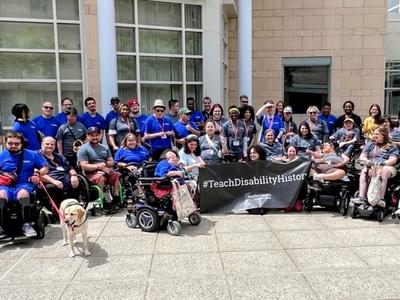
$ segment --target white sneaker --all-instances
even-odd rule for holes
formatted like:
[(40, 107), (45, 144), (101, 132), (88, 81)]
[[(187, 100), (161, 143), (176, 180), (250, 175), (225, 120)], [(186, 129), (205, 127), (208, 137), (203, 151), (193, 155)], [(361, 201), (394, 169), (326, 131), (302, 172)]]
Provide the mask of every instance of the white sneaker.
[(356, 205), (358, 205), (365, 204), (366, 200), (366, 198), (362, 197), (353, 197), (355, 198), (351, 198), (350, 202)]
[(400, 208), (398, 208), (395, 212), (394, 214), (397, 216), (400, 216)]
[(318, 181), (322, 183), (324, 183), (323, 175), (325, 174), (316, 174), (313, 176), (313, 180), (316, 181)]
[(30, 223), (26, 223), (24, 224), (23, 224), (22, 228), (23, 234), (27, 237), (33, 237), (37, 236), (37, 235), (36, 231), (35, 231)]
[(380, 200), (377, 204), (379, 206), (383, 208), (387, 207), (386, 206), (386, 204), (384, 200)]

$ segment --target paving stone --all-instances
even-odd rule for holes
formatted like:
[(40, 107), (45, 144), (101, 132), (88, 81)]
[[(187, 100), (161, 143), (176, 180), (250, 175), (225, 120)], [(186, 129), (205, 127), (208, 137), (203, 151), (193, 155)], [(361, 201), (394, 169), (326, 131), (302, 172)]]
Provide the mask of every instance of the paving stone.
[(10, 258), (8, 259), (0, 259), (0, 277), (3, 276), (4, 273), (18, 261), (18, 258)]
[[(27, 258), (68, 258), (69, 253), (70, 249), (69, 245), (63, 246), (63, 242), (62, 239), (43, 239), (34, 244), (31, 249), (26, 255)], [(78, 239), (74, 246), (75, 251), (75, 255), (84, 257), (82, 247), (83, 247), (82, 243)], [(88, 246), (90, 250), (94, 245), (94, 244), (89, 237), (89, 241)]]
[(336, 214), (336, 215), (328, 217), (320, 217), (319, 219), (322, 224), (322, 228), (325, 229), (338, 229), (345, 228), (343, 229), (352, 228), (378, 228), (382, 225), (376, 220), (365, 218), (357, 218), (353, 219), (349, 216), (344, 217), (340, 214)]
[(320, 221), (320, 218), (310, 218), (305, 216), (287, 215), (289, 216), (281, 215), (265, 215), (264, 217), (267, 222), (272, 230), (305, 230), (320, 229), (324, 229)]
[(66, 289), (61, 298), (66, 300), (73, 299), (116, 299), (120, 300), (125, 299), (143, 299), (145, 291), (146, 285), (144, 281), (139, 279), (123, 280), (118, 280), (118, 276), (116, 276), (113, 281), (109, 280), (105, 281), (85, 282), (74, 282), (69, 284)]
[(231, 218), (233, 217), (225, 218), (213, 218), (214, 226), (216, 233), (234, 233), (247, 232), (266, 231), (270, 231), (270, 230), (264, 219), (258, 216), (252, 217), (251, 215), (249, 219), (248, 217), (242, 218)]
[(91, 252), (92, 256), (107, 256), (124, 255), (147, 254), (153, 254), (156, 237), (156, 234), (148, 235), (135, 235), (137, 234), (129, 236), (101, 236), (93, 246)]
[(207, 276), (207, 278), (195, 278), (195, 279), (188, 277), (184, 279), (180, 278), (176, 280), (171, 280), (171, 277), (161, 280), (157, 279), (150, 279), (148, 283), (147, 293), (145, 299), (186, 299), (230, 299), (228, 286), (223, 276)]
[(221, 262), (217, 253), (192, 253), (186, 254), (155, 254), (153, 257), (153, 261), (151, 267), (150, 278), (160, 278), (164, 279), (169, 277), (173, 274), (177, 277), (205, 277), (215, 275), (222, 275), (223, 273)]
[(301, 274), (288, 274), (284, 275), (276, 274), (260, 274), (260, 276), (227, 276), (229, 286), (231, 293), (232, 299), (308, 299), (317, 299), (317, 297)]
[(297, 269), (285, 251), (281, 250), (274, 250), (272, 251), (257, 251), (235, 252), (222, 252), (221, 257), (223, 264), (225, 274), (256, 274), (279, 273), (297, 272)]
[(348, 248), (322, 248), (318, 249), (293, 249), (287, 250), (287, 252), (293, 260), (297, 267), (302, 271), (314, 270), (335, 269), (344, 269), (367, 268), (368, 266), (356, 255)]
[(62, 293), (65, 289), (67, 285), (66, 283), (54, 283), (54, 282), (50, 284), (48, 283), (29, 285), (17, 284), (19, 285), (11, 284), (8, 286), (1, 286), (0, 291), (0, 299), (4, 300), (27, 299), (59, 299)]
[(218, 234), (217, 236), (218, 244), (220, 251), (232, 251), (261, 250), (265, 250), (282, 249), (281, 245), (272, 232), (255, 232), (251, 234), (245, 233), (234, 233)]
[(362, 228), (358, 229), (353, 229), (331, 230), (332, 234), (342, 241), (343, 244), (347, 246), (356, 246), (379, 245), (400, 245), (400, 239), (393, 233), (387, 229), (383, 228)]
[[(106, 223), (104, 222), (89, 222), (88, 227), (88, 236), (92, 238), (95, 238), (99, 236), (103, 230)], [(60, 225), (54, 225), (51, 227), (49, 227), (49, 229), (46, 233), (45, 239), (62, 239), (63, 235), (62, 236), (62, 231)], [(77, 237), (78, 240), (81, 240), (81, 234), (78, 234)]]
[(304, 275), (309, 283), (314, 289), (321, 299), (383, 299), (398, 298), (400, 294), (393, 288), (393, 284), (382, 278), (375, 270), (364, 270), (362, 271), (350, 271), (328, 272), (306, 273)]
[(129, 228), (126, 224), (124, 219), (123, 221), (119, 222), (108, 222), (104, 229), (102, 233), (102, 236), (119, 236), (126, 235), (131, 236), (136, 234), (137, 235), (144, 235), (142, 234), (149, 235), (153, 235), (156, 233), (144, 233), (139, 227), (133, 228)]
[(36, 241), (31, 239), (30, 240), (26, 240), (16, 243), (10, 243), (2, 245), (0, 245), (0, 259), (17, 258), (23, 256), (28, 251), (31, 249), (32, 245), (34, 245)]
[(330, 232), (327, 230), (313, 230), (311, 231), (277, 231), (276, 235), (278, 239), (285, 249), (298, 248), (315, 248), (338, 247), (343, 246), (342, 242), (338, 239)]
[[(385, 282), (390, 284), (391, 286), (390, 290), (396, 293), (396, 297), (393, 298), (398, 299), (400, 299), (400, 286), (396, 283), (400, 282), (400, 274), (398, 270), (398, 267), (394, 267), (396, 268), (383, 270), (381, 269), (377, 269), (376, 272), (384, 281)], [(379, 289), (383, 295), (386, 292), (382, 289)]]
[(98, 257), (90, 256), (80, 267), (74, 278), (74, 282), (106, 280), (118, 280), (144, 278), (148, 277), (151, 261), (151, 255), (138, 255), (132, 256)]
[(218, 250), (216, 239), (217, 238), (213, 235), (183, 236), (171, 236), (166, 233), (160, 233), (157, 238), (155, 250), (155, 253), (187, 253), (210, 252), (217, 252)]
[(351, 249), (372, 268), (399, 267), (400, 265), (399, 252), (400, 254), (400, 246), (371, 246), (367, 247), (355, 247)]

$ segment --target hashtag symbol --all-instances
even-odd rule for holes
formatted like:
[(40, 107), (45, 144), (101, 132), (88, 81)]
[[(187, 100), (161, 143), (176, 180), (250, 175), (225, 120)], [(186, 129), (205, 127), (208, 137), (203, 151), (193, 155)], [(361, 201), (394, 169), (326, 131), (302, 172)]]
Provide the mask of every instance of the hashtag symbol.
[(203, 182), (203, 187), (205, 190), (208, 186), (208, 182), (210, 181), (207, 180)]

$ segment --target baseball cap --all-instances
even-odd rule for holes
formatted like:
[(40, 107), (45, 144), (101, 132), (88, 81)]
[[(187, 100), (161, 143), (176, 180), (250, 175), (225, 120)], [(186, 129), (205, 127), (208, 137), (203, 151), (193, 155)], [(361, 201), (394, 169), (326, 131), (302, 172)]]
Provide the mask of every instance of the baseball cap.
[(119, 97), (114, 96), (114, 97), (111, 98), (110, 101), (111, 104), (117, 102), (119, 103), (120, 101)]
[(179, 109), (178, 114), (179, 115), (185, 114), (189, 114), (191, 113), (191, 109), (190, 111), (187, 107), (183, 107)]
[(95, 126), (91, 127), (88, 128), (86, 133), (88, 134), (93, 133), (100, 133), (100, 129), (97, 127), (93, 127)]
[(135, 98), (131, 98), (130, 100), (129, 98), (127, 102), (128, 106), (133, 106), (135, 104), (139, 106), (140, 106), (140, 105), (139, 101)]
[(284, 108), (283, 113), (292, 113), (293, 111), (292, 112), (292, 107), (288, 106)]

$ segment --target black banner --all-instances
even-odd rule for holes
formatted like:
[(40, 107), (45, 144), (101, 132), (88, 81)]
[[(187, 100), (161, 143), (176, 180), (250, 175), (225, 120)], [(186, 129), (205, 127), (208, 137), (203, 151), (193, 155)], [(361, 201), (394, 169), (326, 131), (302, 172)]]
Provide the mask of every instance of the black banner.
[(255, 161), (251, 162), (210, 165), (205, 168), (200, 169), (199, 183), (200, 189), (200, 196), (201, 212), (218, 212), (223, 213), (244, 211), (253, 208), (286, 208), (294, 205), (310, 167), (310, 161), (304, 158), (299, 158), (289, 163), (285, 163), (268, 161)]

